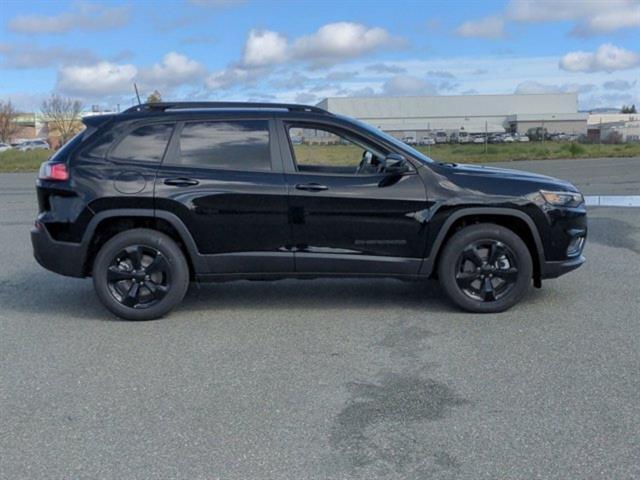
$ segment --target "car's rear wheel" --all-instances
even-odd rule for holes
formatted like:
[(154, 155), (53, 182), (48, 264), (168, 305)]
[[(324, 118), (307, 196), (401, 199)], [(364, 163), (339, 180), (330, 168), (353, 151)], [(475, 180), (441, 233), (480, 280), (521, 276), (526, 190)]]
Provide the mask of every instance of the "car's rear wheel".
[(533, 268), (530, 252), (523, 240), (511, 230), (495, 224), (476, 224), (464, 228), (454, 234), (447, 243), (440, 259), (438, 269), (439, 281), (450, 299), (460, 307), (470, 312), (490, 313), (501, 312), (515, 305), (523, 296), (531, 283)]
[(129, 320), (148, 320), (161, 317), (172, 309), (183, 299), (189, 284), (189, 270), (185, 257), (176, 243), (164, 233), (146, 229), (134, 229), (116, 235), (104, 244), (96, 256), (92, 271), (94, 287), (98, 296), (107, 309), (119, 317)]

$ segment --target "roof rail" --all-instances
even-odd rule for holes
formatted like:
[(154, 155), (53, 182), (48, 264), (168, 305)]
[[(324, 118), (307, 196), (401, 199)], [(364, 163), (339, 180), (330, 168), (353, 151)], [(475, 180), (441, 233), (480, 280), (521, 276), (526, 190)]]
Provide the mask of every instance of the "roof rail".
[(124, 114), (128, 113), (160, 111), (186, 109), (277, 109), (286, 110), (294, 112), (310, 112), (331, 115), (326, 110), (313, 106), (298, 104), (258, 102), (157, 102), (155, 103), (147, 103), (134, 106), (123, 111)]

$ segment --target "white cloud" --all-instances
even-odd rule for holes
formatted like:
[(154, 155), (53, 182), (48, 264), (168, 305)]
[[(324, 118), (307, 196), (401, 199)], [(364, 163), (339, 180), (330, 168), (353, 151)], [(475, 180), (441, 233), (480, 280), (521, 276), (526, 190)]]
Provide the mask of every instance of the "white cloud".
[(102, 62), (91, 66), (71, 66), (59, 68), (56, 90), (65, 94), (83, 97), (97, 97), (133, 92), (133, 83), (139, 70), (133, 65), (128, 64), (120, 65), (108, 62)]
[(18, 91), (3, 95), (3, 99), (11, 102), (18, 111), (25, 112), (31, 112), (39, 110), (44, 100), (49, 98), (51, 94), (50, 92), (38, 92), (30, 91), (26, 92)]
[(590, 97), (585, 100), (585, 104), (590, 108), (604, 107), (607, 108), (614, 108), (618, 109), (624, 105), (638, 104), (640, 97), (624, 93), (609, 93)]
[(401, 73), (405, 73), (407, 72), (406, 68), (391, 64), (379, 63), (368, 65), (364, 69), (375, 73), (394, 73), (396, 74)]
[(222, 90), (231, 88), (240, 84), (253, 84), (260, 75), (260, 70), (250, 70), (238, 67), (232, 67), (214, 72), (205, 79), (205, 86), (211, 90)]
[(623, 80), (614, 80), (608, 81), (603, 83), (603, 88), (609, 90), (613, 90), (628, 91), (635, 87), (638, 81), (632, 81), (634, 82)]
[(325, 25), (312, 34), (300, 37), (290, 42), (282, 35), (277, 32), (266, 30), (251, 30), (245, 43), (242, 59), (209, 76), (205, 85), (211, 89), (229, 89), (236, 86), (255, 83), (260, 76), (268, 75), (276, 66), (288, 63), (296, 63), (309, 64), (313, 69), (322, 66), (326, 67), (383, 49), (398, 47), (403, 43), (401, 39), (391, 36), (385, 29), (367, 27), (361, 24), (349, 22), (338, 22)]
[(452, 91), (457, 89), (459, 85), (458, 83), (454, 83), (447, 80), (446, 81), (442, 81), (437, 87), (438, 90), (443, 91)]
[(400, 46), (402, 41), (392, 36), (384, 29), (377, 27), (370, 28), (358, 23), (348, 22), (337, 22), (322, 26), (318, 31), (313, 34), (301, 37), (294, 41), (292, 47), (292, 56), (296, 59), (318, 65), (331, 65), (346, 59), (354, 58), (377, 51)]
[(325, 79), (329, 81), (341, 81), (353, 79), (358, 76), (358, 71), (348, 71), (340, 70), (338, 71), (334, 71), (330, 72), (326, 75)]
[(561, 69), (574, 72), (591, 72), (604, 71), (609, 72), (628, 69), (640, 66), (640, 54), (625, 49), (611, 44), (603, 44), (594, 52), (584, 52), (582, 51), (570, 52), (561, 58), (559, 65)]
[(434, 84), (423, 79), (409, 75), (397, 75), (386, 81), (383, 85), (383, 93), (387, 95), (397, 96), (418, 95), (433, 95), (437, 94), (437, 89)]
[(250, 32), (244, 47), (244, 51), (242, 63), (249, 68), (269, 66), (285, 62), (287, 56), (288, 43), (286, 38), (278, 33), (273, 31), (264, 30), (262, 31), (253, 29)]
[(557, 85), (540, 83), (535, 81), (526, 81), (519, 84), (513, 93), (520, 94), (533, 94), (556, 93), (587, 93), (593, 91), (596, 87), (592, 84), (580, 84), (574, 83)]
[(429, 70), (427, 73), (429, 76), (448, 79), (452, 79), (456, 78), (456, 76), (450, 72), (445, 70)]
[(508, 5), (506, 9), (506, 16), (511, 20), (530, 23), (566, 20), (570, 20), (578, 18), (583, 15), (583, 10), (599, 2), (575, 2), (551, 0), (512, 0)]
[(458, 36), (469, 38), (477, 38), (475, 37), (492, 39), (501, 38), (504, 34), (504, 20), (497, 16), (492, 16), (476, 20), (472, 20), (462, 23), (455, 31)]
[(1, 65), (6, 68), (21, 69), (44, 68), (59, 64), (78, 64), (94, 63), (99, 60), (92, 52), (86, 49), (78, 49), (52, 46), (48, 47), (41, 47), (35, 44), (30, 43), (24, 44), (12, 44), (0, 43), (0, 54), (3, 58)]
[(72, 11), (50, 16), (42, 15), (20, 15), (9, 21), (8, 28), (15, 32), (31, 34), (63, 33), (75, 30), (105, 30), (120, 27), (128, 23), (130, 16), (130, 6), (121, 6), (109, 7), (99, 4), (77, 3)]
[(577, 36), (587, 36), (610, 33), (620, 29), (629, 28), (636, 28), (640, 27), (640, 3), (634, 7), (632, 6), (626, 9), (619, 9), (614, 6), (609, 10), (596, 14), (588, 18), (581, 22), (573, 29), (572, 33)]
[(158, 63), (147, 69), (143, 69), (140, 73), (139, 77), (140, 81), (145, 83), (149, 88), (166, 89), (171, 87), (195, 82), (201, 80), (206, 74), (206, 69), (202, 64), (183, 55), (175, 52), (169, 52), (163, 58), (161, 63)]
[(552, 0), (511, 0), (504, 11), (496, 15), (465, 22), (456, 29), (456, 33), (461, 37), (499, 38), (503, 36), (505, 21), (528, 23), (567, 21), (576, 22), (570, 34), (576, 36), (591, 36), (609, 33), (626, 28), (635, 28), (640, 27), (640, 2), (636, 0), (588, 0), (584, 1)]
[(271, 83), (273, 87), (281, 89), (297, 89), (301, 88), (310, 81), (309, 77), (298, 72), (294, 71), (295, 72), (290, 72), (287, 76), (274, 79)]
[(571, 1), (543, 0), (512, 0), (507, 7), (505, 14), (509, 20), (528, 23), (558, 21), (573, 21), (577, 22), (571, 34), (579, 36), (588, 36), (608, 33), (625, 28), (640, 27), (640, 3), (636, 0), (596, 0), (579, 2)]

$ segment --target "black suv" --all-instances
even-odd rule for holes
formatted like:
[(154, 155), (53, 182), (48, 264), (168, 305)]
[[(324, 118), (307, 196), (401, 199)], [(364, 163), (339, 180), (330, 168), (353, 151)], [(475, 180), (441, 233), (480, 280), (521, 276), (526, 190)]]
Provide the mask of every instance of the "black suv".
[(486, 167), (435, 162), (395, 138), (356, 120), (304, 105), (223, 102), (142, 104), (118, 114), (85, 117), (86, 128), (42, 165), (37, 182), (39, 213), (31, 236), (36, 259), (44, 268), (73, 277), (92, 277), (98, 297), (111, 312), (124, 319), (139, 320), (159, 317), (180, 303), (191, 281), (335, 277), (393, 277), (407, 279), (437, 278), (450, 298), (463, 309), (475, 312), (500, 312), (517, 303), (532, 282), (539, 288), (542, 279), (556, 277), (580, 266), (587, 227), (583, 197), (571, 183), (539, 175)]

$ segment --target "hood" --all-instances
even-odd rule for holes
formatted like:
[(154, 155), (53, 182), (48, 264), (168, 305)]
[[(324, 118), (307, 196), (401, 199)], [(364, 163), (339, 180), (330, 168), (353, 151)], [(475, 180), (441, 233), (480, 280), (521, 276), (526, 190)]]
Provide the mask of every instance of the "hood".
[(450, 173), (456, 176), (470, 176), (478, 178), (484, 178), (487, 180), (495, 179), (501, 183), (505, 181), (524, 182), (547, 185), (551, 188), (570, 191), (579, 191), (570, 182), (552, 177), (534, 173), (518, 170), (467, 164), (447, 164), (446, 166), (450, 169)]

